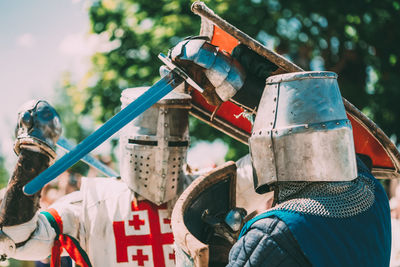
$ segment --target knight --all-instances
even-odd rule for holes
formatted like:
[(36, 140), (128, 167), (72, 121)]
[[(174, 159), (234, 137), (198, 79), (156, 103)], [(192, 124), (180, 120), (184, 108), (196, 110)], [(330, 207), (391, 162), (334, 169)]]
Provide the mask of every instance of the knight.
[[(203, 177), (188, 188), (178, 201), (173, 214), (173, 229), (179, 252), (180, 262), (186, 266), (311, 266), (389, 266), (391, 240), (390, 211), (386, 194), (380, 183), (371, 173), (372, 161), (369, 156), (355, 153), (352, 125), (348, 119), (338, 85), (336, 73), (323, 71), (297, 72), (273, 75), (277, 67), (243, 45), (236, 46), (223, 69), (217, 64), (202, 65), (201, 56), (219, 49), (204, 41), (200, 46), (196, 39), (180, 43), (171, 50), (170, 56), (174, 62), (185, 61), (185, 69), (193, 75), (201, 86), (208, 84), (222, 102), (240, 93), (242, 96), (257, 90), (262, 92), (251, 134), (248, 140), (251, 160), (254, 189), (259, 194), (274, 192), (273, 207), (253, 218), (240, 216), (240, 212), (232, 217), (232, 205), (222, 205), (220, 210), (205, 204), (213, 191), (229, 192), (221, 186), (221, 181), (233, 181), (232, 175), (221, 178), (220, 172)], [(229, 70), (239, 63), (246, 79), (237, 90), (219, 86), (230, 74)], [(266, 78), (266, 82), (262, 89), (257, 88), (257, 83), (247, 79)], [(225, 204), (232, 200), (232, 192), (224, 196)], [(233, 243), (228, 256), (224, 259), (227, 247)], [(191, 223), (194, 218), (203, 222), (195, 224)], [(235, 233), (241, 228), (235, 244)], [(205, 203), (200, 209), (197, 203)], [(246, 221), (242, 228), (237, 226)], [(201, 187), (203, 194), (195, 187)]]
[[(173, 91), (143, 113), (120, 131), (120, 177), (106, 178), (100, 177), (83, 178), (80, 190), (67, 195), (53, 204), (46, 211), (38, 212), (38, 195), (29, 198), (22, 193), (22, 188), (26, 183), (49, 165), (60, 126), (54, 127), (59, 117), (50, 118), (46, 121), (35, 119), (41, 116), (40, 108), (43, 102), (37, 102), (36, 108), (23, 108), (19, 115), (16, 146), (15, 151), (21, 155), (37, 153), (30, 158), (33, 162), (19, 162), (17, 167), (25, 172), (16, 172), (10, 182), (2, 207), (2, 216), (1, 249), (3, 259), (11, 257), (22, 260), (41, 260), (51, 255), (51, 266), (60, 265), (60, 255), (67, 253), (79, 266), (175, 266), (172, 234), (170, 220), (173, 205), (181, 191), (196, 177), (186, 170), (186, 153), (189, 145), (188, 112), (191, 106), (191, 97), (186, 94)], [(143, 93), (147, 87), (125, 89), (121, 94), (122, 109)], [(48, 103), (44, 102), (47, 109), (56, 112)], [(37, 167), (33, 165), (36, 161), (45, 163)], [(22, 204), (21, 195), (27, 199)]]

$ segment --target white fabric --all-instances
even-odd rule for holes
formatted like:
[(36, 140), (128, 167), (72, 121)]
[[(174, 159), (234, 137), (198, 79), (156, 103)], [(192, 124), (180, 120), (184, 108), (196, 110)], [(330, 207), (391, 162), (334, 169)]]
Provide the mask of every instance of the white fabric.
[[(132, 204), (134, 194), (123, 181), (115, 178), (83, 178), (81, 190), (65, 196), (50, 207), (55, 209), (61, 217), (63, 224), (63, 233), (71, 236), (78, 240), (80, 245), (87, 253), (93, 266), (156, 266), (151, 256), (143, 265), (139, 265), (139, 261), (135, 261), (131, 258), (138, 254), (138, 249), (142, 250), (144, 254), (152, 255), (151, 246), (127, 246), (123, 247), (127, 252), (127, 262), (117, 262), (117, 244), (114, 224), (124, 225), (124, 234), (128, 238), (133, 235), (149, 234), (149, 219), (148, 210), (132, 212)], [(42, 260), (50, 255), (56, 233), (44, 215), (38, 214), (26, 224), (12, 227), (6, 231), (18, 240), (30, 238), (26, 244), (16, 250), (15, 254), (7, 256), (21, 260)], [(157, 210), (160, 223), (160, 234), (172, 233), (171, 226), (163, 223), (164, 219), (168, 220), (171, 214), (172, 208)], [(133, 219), (136, 214), (144, 221), (144, 226), (137, 231), (131, 226), (129, 221)], [(164, 255), (173, 255), (172, 245), (162, 245)], [(166, 266), (175, 266), (174, 259), (164, 256)], [(63, 255), (67, 255), (64, 250)]]
[[(87, 253), (93, 266), (157, 266), (151, 257), (141, 265), (131, 258), (138, 255), (138, 248), (142, 250), (143, 254), (152, 255), (151, 246), (139, 246), (127, 245), (123, 242), (116, 241), (116, 229), (118, 225), (123, 225), (123, 237), (129, 237), (136, 235), (149, 234), (150, 217), (147, 210), (132, 212), (132, 202), (135, 196), (122, 180), (114, 178), (83, 178), (81, 190), (65, 196), (50, 207), (56, 209), (63, 222), (63, 233), (71, 236), (78, 240), (80, 245)], [(7, 255), (16, 259), (25, 260), (42, 260), (50, 255), (56, 233), (44, 215), (38, 214), (29, 222), (25, 225), (16, 226), (6, 231), (17, 240), (25, 239), (29, 236), (31, 237), (25, 245), (17, 249), (14, 255)], [(252, 188), (252, 181), (248, 177), (249, 165), (238, 163), (239, 167), (238, 174), (238, 205), (247, 208), (255, 206), (263, 206), (265, 202), (265, 196), (257, 195)], [(172, 202), (167, 209), (158, 210), (158, 215), (160, 222), (160, 234), (172, 233), (170, 226), (161, 222), (171, 216)], [(172, 254), (172, 246), (163, 244), (162, 249), (166, 266), (175, 266), (174, 260), (166, 256)], [(121, 243), (128, 255), (127, 262), (117, 262), (117, 248), (121, 252)], [(129, 221), (133, 221), (135, 215), (145, 223), (141, 229), (136, 231)], [(188, 175), (185, 179), (188, 184), (193, 180), (193, 176)], [(246, 166), (244, 170), (241, 169)]]
[(3, 232), (11, 238), (15, 243), (19, 243), (24, 241), (28, 239), (31, 234), (36, 228), (36, 224), (38, 219), (38, 215), (36, 213), (35, 216), (29, 221), (25, 223), (15, 226), (5, 226), (2, 228)]

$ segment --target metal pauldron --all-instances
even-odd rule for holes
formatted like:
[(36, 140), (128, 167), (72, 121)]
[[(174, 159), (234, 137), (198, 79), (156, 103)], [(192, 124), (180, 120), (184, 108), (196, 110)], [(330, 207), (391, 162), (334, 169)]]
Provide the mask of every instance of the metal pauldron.
[(18, 119), (15, 131), (16, 139), (14, 146), (14, 150), (17, 155), (19, 154), (21, 148), (25, 148), (49, 155), (54, 160), (56, 156), (54, 149), (57, 141), (62, 131), (60, 117), (54, 108), (47, 102), (43, 100), (31, 100), (23, 105), (18, 113)]
[(242, 66), (232, 57), (227, 53), (221, 50), (217, 47), (211, 44), (204, 38), (197, 37), (185, 40), (179, 43), (169, 52), (169, 56), (173, 61), (177, 59), (190, 61), (205, 69), (204, 73), (214, 87), (216, 92), (221, 99), (221, 100), (226, 101), (236, 94), (236, 93), (243, 86), (246, 75)]

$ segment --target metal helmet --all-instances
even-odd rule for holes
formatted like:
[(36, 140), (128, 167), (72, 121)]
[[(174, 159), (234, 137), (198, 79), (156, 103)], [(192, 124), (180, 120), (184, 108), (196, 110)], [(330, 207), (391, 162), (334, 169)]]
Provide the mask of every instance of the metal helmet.
[[(189, 145), (188, 112), (191, 107), (191, 99), (190, 95), (175, 92), (171, 92), (151, 107), (136, 118), (121, 130), (120, 135), (120, 150), (121, 154), (120, 167), (121, 177), (133, 191), (156, 204), (164, 203), (172, 199), (177, 196), (180, 182), (179, 178), (182, 171), (182, 166), (186, 161), (186, 153)], [(126, 89), (122, 93), (121, 100), (123, 108), (141, 95), (148, 87)]]
[(249, 143), (253, 166), (255, 172), (254, 179), (254, 186), (257, 193), (264, 193), (270, 190), (268, 186), (276, 182), (295, 181), (348, 181), (357, 177), (357, 171), (351, 123), (347, 118), (337, 82), (337, 75), (332, 72), (317, 72), (301, 72), (272, 76), (267, 79), (265, 89), (260, 102)]

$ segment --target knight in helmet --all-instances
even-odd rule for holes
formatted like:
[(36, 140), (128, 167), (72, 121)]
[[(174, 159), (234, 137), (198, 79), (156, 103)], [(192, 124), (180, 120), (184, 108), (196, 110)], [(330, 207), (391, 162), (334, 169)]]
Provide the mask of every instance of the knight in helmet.
[[(390, 211), (386, 194), (381, 185), (371, 173), (370, 165), (371, 161), (363, 155), (357, 156), (354, 147), (352, 127), (347, 117), (337, 82), (337, 74), (330, 72), (301, 72), (273, 75), (277, 67), (250, 49), (242, 45), (237, 46), (230, 55), (225, 53), (223, 63), (218, 62), (218, 57), (201, 58), (207, 53), (217, 55), (221, 53), (218, 48), (205, 41), (201, 45), (197, 39), (180, 42), (170, 53), (172, 60), (178, 63), (184, 61), (186, 70), (195, 77), (200, 85), (209, 87), (210, 95), (208, 101), (217, 104), (235, 96), (240, 98), (255, 91), (263, 91), (249, 141), (249, 145), (255, 191), (260, 194), (274, 191), (273, 208), (249, 220), (243, 227), (237, 242), (230, 251), (228, 266), (389, 266), (391, 234), (390, 225)], [(208, 259), (199, 264), (199, 254), (184, 244), (180, 243), (196, 266), (206, 266)], [(236, 84), (232, 81), (231, 70), (240, 70)], [(267, 78), (266, 83), (258, 89), (257, 77)], [(204, 240), (196, 229), (195, 239)], [(241, 84), (238, 86), (222, 86), (224, 82), (230, 85)], [(191, 186), (188, 190), (195, 190)]]
[[(120, 133), (120, 169), (121, 177), (107, 178), (83, 178), (80, 190), (65, 196), (54, 204), (47, 210), (39, 213), (37, 200), (40, 196), (30, 197), (24, 196), (22, 192), (23, 185), (36, 176), (41, 169), (37, 170), (26, 162), (19, 165), (21, 169), (36, 170), (25, 178), (23, 173), (15, 175), (18, 183), (15, 187), (11, 181), (1, 210), (3, 218), (21, 218), (13, 221), (2, 220), (2, 258), (9, 257), (24, 260), (40, 260), (51, 255), (52, 266), (59, 264), (59, 256), (63, 251), (68, 253), (78, 265), (86, 266), (175, 266), (172, 234), (170, 223), (172, 208), (179, 194), (195, 177), (186, 171), (186, 153), (189, 145), (188, 112), (191, 106), (191, 99), (189, 95), (172, 91), (166, 96), (123, 128)], [(52, 127), (54, 119), (47, 122), (35, 120), (40, 114), (37, 108), (28, 107), (20, 112), (17, 132), (16, 153), (26, 154), (25, 150), (34, 151), (35, 155), (29, 155), (40, 162), (54, 154), (53, 146), (59, 134), (59, 127)], [(121, 100), (123, 108), (142, 94), (147, 87), (126, 89), (122, 93)], [(27, 198), (25, 205), (35, 208), (28, 213), (26, 207), (15, 210), (21, 204), (20, 195)], [(46, 107), (55, 112), (47, 102)], [(53, 116), (58, 121), (59, 117)]]

